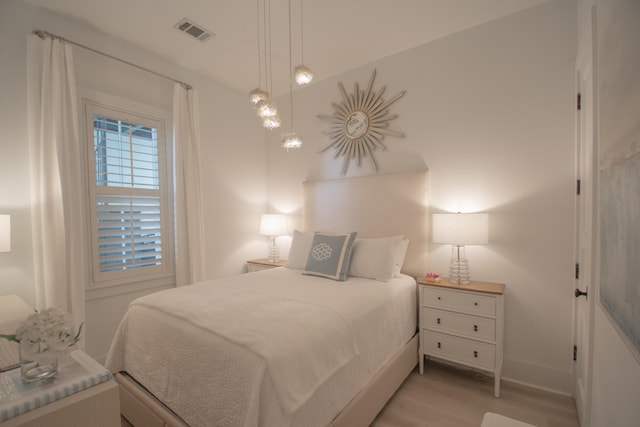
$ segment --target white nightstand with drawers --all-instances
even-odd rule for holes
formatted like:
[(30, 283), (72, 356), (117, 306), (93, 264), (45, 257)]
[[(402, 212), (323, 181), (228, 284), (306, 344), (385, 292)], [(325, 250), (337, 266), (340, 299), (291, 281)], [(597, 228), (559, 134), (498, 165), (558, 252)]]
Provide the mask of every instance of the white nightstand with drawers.
[(503, 360), (504, 298), (505, 284), (473, 281), (463, 285), (454, 284), (445, 279), (439, 282), (418, 278), (419, 290), (419, 313), (420, 343), (419, 347), (420, 365), (420, 374), (424, 372), (424, 357), (429, 356), (493, 373), (494, 377), (494, 395), (499, 398), (500, 390), (500, 378)]
[(274, 262), (267, 259), (256, 259), (254, 260), (249, 260), (246, 262), (247, 268), (247, 272), (254, 272), (266, 269), (280, 267), (287, 265), (287, 260), (279, 260)]

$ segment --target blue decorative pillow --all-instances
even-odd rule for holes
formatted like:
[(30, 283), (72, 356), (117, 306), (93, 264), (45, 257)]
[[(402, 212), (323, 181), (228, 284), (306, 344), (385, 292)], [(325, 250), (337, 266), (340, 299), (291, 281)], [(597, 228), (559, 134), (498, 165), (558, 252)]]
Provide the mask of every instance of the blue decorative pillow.
[(316, 232), (313, 237), (311, 247), (303, 274), (320, 276), (340, 281), (346, 280), (351, 260), (352, 246), (358, 232), (354, 232), (344, 235), (335, 235)]

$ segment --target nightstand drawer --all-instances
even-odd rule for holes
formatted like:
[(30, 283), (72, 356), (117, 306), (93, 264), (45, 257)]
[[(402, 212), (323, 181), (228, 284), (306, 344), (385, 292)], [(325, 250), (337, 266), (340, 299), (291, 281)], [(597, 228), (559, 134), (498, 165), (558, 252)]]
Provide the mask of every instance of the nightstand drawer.
[(421, 336), (422, 350), (424, 354), (442, 358), (456, 362), (485, 369), (492, 370), (495, 368), (495, 352), (496, 350), (494, 345), (426, 330), (421, 330)]
[(494, 297), (481, 295), (477, 293), (469, 293), (457, 291), (450, 291), (442, 289), (429, 287), (425, 287), (421, 304), (437, 308), (463, 312), (473, 314), (492, 316), (496, 316), (496, 301)]
[(286, 265), (288, 261), (284, 260), (273, 261), (266, 259), (262, 259), (248, 260), (246, 263), (247, 272), (255, 272), (267, 269), (281, 267)]
[(439, 331), (453, 333), (472, 338), (482, 339), (489, 341), (495, 341), (496, 337), (496, 324), (495, 319), (491, 319), (435, 309), (428, 309), (422, 306), (421, 321), (421, 327)]
[(273, 268), (273, 267), (265, 265), (257, 264), (247, 263), (247, 272), (255, 272), (267, 269)]

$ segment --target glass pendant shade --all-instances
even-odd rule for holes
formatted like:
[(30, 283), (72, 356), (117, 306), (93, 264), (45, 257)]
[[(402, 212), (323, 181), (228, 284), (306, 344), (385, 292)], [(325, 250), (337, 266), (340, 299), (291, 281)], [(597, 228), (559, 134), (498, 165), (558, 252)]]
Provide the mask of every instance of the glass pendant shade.
[(253, 105), (257, 105), (260, 101), (265, 101), (269, 99), (269, 93), (265, 91), (260, 88), (255, 88), (249, 93), (249, 97), (250, 101)]
[(259, 101), (256, 105), (257, 111), (258, 116), (262, 118), (272, 117), (277, 115), (277, 109), (274, 103), (267, 99), (268, 100), (263, 100)]
[(299, 136), (292, 132), (283, 136), (282, 140), (282, 144), (283, 148), (289, 149), (300, 148), (302, 144), (303, 140), (301, 136)]
[(281, 120), (279, 116), (280, 115), (276, 115), (268, 117), (264, 117), (262, 121), (263, 126), (268, 129), (274, 129), (279, 128), (281, 124)]
[(299, 65), (294, 68), (294, 76), (295, 80), (298, 85), (302, 85), (309, 84), (313, 79), (313, 73), (309, 68), (304, 65)]

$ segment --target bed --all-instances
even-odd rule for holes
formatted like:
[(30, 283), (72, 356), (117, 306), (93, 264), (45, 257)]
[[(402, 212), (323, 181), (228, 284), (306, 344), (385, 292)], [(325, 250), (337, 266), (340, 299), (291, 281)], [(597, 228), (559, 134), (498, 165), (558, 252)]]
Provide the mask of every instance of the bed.
[[(304, 232), (295, 232), (288, 266), (214, 280), (152, 294), (132, 302), (119, 328), (107, 360), (107, 367), (115, 372), (121, 389), (121, 412), (133, 425), (150, 426), (156, 425), (197, 426), (222, 425), (255, 426), (353, 426), (369, 424), (417, 363), (416, 310), (415, 278), (425, 272), (427, 225), (426, 204), (427, 172), (304, 182)], [(299, 253), (303, 241), (321, 238), (333, 238), (337, 235), (350, 243), (353, 257), (344, 281), (327, 279), (323, 273), (301, 265), (308, 255)], [(389, 250), (393, 252), (393, 275), (375, 278), (388, 270), (375, 256), (384, 252), (381, 259), (389, 259)], [(405, 255), (398, 264), (397, 251)], [(311, 233), (320, 230), (331, 233)]]

